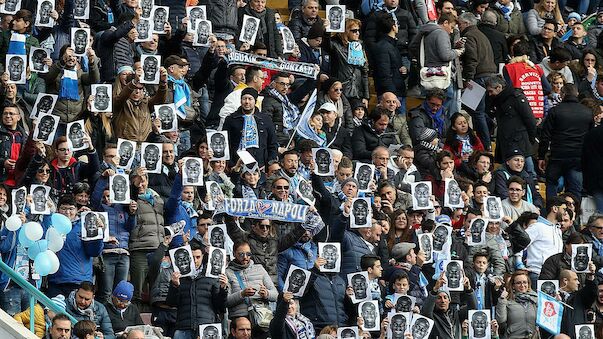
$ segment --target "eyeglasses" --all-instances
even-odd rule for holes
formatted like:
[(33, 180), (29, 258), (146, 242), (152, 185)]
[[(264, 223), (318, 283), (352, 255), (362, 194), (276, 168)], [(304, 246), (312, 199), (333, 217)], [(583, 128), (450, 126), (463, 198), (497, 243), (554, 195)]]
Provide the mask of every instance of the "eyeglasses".
[(351, 29), (350, 32), (355, 33), (359, 33), (360, 31), (360, 29)]
[(242, 259), (246, 257), (251, 257), (252, 255), (252, 253), (250, 252), (241, 252), (243, 253), (238, 253), (237, 256)]
[(268, 225), (264, 224), (259, 224), (258, 227), (265, 229), (269, 229), (271, 227), (268, 223)]
[(603, 230), (603, 226), (590, 226), (590, 227), (600, 231), (601, 230)]
[(20, 113), (4, 112), (3, 111), (2, 116), (18, 116), (19, 114)]
[(334, 88), (333, 91), (337, 92), (341, 92), (344, 90), (341, 88)]
[(439, 205), (434, 205), (434, 209), (441, 208), (441, 206)]
[(58, 148), (57, 151), (61, 152), (65, 152), (65, 153), (69, 152), (69, 148)]
[(50, 169), (39, 169), (38, 168), (37, 173), (42, 174), (49, 174), (51, 172)]
[(277, 185), (279, 186), (275, 186), (275, 189), (280, 190), (288, 190), (289, 188), (288, 184), (287, 186), (283, 186)]
[(289, 87), (292, 85), (290, 83), (280, 82), (276, 82), (277, 84), (282, 86)]

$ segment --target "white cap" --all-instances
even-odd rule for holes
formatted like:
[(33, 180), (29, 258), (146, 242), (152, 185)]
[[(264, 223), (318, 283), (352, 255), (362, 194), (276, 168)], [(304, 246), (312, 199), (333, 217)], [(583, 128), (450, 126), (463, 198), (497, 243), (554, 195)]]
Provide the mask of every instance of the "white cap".
[(332, 103), (328, 102), (325, 102), (319, 109), (319, 111), (329, 111), (329, 112), (333, 111), (337, 111), (337, 110), (336, 106)]

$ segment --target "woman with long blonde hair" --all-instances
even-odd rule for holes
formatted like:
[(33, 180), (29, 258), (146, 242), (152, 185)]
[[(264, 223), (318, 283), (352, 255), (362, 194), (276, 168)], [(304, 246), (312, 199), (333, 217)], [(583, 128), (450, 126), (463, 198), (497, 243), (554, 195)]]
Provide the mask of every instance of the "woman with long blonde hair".
[(559, 4), (557, 0), (539, 0), (541, 1), (534, 5), (534, 8), (527, 12), (525, 19), (525, 24), (529, 34), (536, 36), (541, 34), (544, 24), (546, 20), (552, 20), (557, 23), (559, 29), (557, 33), (561, 36), (565, 33), (565, 25), (561, 13)]

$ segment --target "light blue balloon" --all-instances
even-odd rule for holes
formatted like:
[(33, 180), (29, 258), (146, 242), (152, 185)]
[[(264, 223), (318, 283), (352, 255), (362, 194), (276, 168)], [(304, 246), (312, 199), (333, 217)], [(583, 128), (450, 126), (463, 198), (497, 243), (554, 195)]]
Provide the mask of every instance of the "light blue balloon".
[(44, 252), (38, 254), (34, 260), (34, 268), (36, 272), (37, 273), (41, 276), (46, 276), (51, 272), (52, 266), (51, 258)]
[(27, 248), (31, 246), (34, 242), (27, 237), (24, 226), (19, 231), (18, 239), (20, 244), (24, 247)]
[(44, 239), (34, 242), (28, 249), (28, 255), (31, 260), (35, 260), (38, 254), (39, 254), (48, 250), (48, 241)]
[(51, 215), (51, 223), (54, 228), (62, 235), (65, 235), (69, 233), (72, 229), (72, 224), (68, 217), (62, 214), (58, 213), (55, 213)]

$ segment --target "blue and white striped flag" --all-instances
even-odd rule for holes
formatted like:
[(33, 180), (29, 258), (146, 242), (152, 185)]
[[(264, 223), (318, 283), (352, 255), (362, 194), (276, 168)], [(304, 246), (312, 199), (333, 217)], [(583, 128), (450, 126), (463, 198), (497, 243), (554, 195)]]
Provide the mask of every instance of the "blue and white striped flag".
[(317, 90), (315, 89), (309, 99), (306, 105), (302, 114), (299, 118), (296, 128), (297, 133), (303, 138), (315, 141), (319, 147), (324, 147), (325, 142), (314, 130), (310, 125), (310, 119), (315, 109), (317, 98)]

